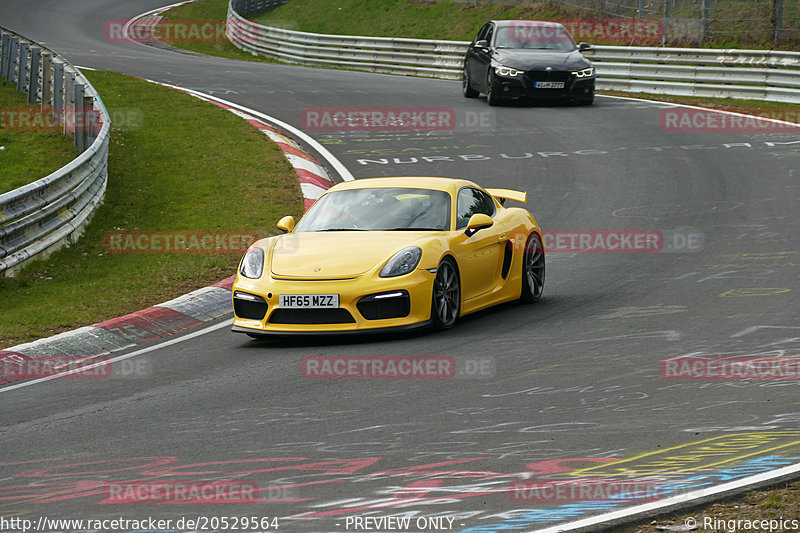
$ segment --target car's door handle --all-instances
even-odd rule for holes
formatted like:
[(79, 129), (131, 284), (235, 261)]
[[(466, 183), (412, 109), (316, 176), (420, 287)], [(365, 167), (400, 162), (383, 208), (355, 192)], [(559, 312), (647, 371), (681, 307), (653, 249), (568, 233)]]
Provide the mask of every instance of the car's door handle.
[(498, 242), (503, 243), (507, 241), (508, 240), (507, 236), (505, 232), (501, 232), (498, 236)]

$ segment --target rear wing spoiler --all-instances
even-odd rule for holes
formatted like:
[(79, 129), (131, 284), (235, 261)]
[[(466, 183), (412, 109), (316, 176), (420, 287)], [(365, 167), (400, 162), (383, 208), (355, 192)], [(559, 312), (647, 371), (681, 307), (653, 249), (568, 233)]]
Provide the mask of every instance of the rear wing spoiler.
[(527, 192), (524, 192), (506, 189), (493, 188), (489, 188), (485, 190), (500, 201), (501, 205), (504, 205), (505, 200), (511, 200), (523, 203), (527, 203)]

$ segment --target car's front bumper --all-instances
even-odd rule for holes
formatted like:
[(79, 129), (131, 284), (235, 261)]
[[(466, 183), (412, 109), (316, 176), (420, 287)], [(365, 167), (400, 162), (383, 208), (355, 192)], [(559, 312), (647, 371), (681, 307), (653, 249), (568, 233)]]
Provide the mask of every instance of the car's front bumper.
[[(298, 280), (274, 279), (265, 274), (265, 279), (253, 280), (238, 275), (233, 287), (232, 294), (235, 309), (233, 331), (257, 335), (264, 334), (320, 333), (386, 331), (427, 325), (430, 320), (434, 272), (419, 269), (407, 275), (390, 278), (360, 278), (341, 280)], [(339, 309), (314, 311), (280, 309), (279, 300), (281, 294), (339, 294)], [(365, 316), (364, 298), (376, 295), (389, 295), (402, 292), (407, 293), (408, 307), (407, 315), (390, 318), (375, 318), (382, 313), (371, 310), (372, 319)], [(264, 318), (249, 318), (238, 315), (243, 311), (241, 293), (254, 296), (263, 301)], [(390, 297), (384, 301), (391, 302), (395, 298), (399, 301), (402, 297)], [(236, 303), (239, 296), (238, 312)]]
[[(513, 77), (495, 76), (495, 89), (500, 97), (529, 98), (547, 100), (590, 100), (594, 97), (596, 77), (586, 78), (579, 78), (571, 74), (547, 76), (529, 72), (524, 74)], [(564, 87), (556, 89), (552, 88), (536, 88), (534, 83), (538, 81), (564, 81)]]

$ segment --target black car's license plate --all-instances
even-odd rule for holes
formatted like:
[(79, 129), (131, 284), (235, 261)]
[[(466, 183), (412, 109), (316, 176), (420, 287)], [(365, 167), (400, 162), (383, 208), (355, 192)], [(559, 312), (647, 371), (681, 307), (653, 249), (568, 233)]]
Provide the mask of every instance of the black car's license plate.
[(564, 89), (564, 81), (537, 81), (533, 83), (535, 88), (550, 89)]

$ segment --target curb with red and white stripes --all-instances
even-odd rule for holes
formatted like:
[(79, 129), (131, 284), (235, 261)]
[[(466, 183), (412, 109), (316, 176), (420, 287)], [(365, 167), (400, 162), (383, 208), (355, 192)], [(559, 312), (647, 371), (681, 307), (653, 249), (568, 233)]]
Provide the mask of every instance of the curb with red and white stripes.
[[(0, 385), (30, 376), (23, 369), (29, 360), (57, 358), (89, 360), (147, 343), (217, 320), (232, 313), (231, 290), (235, 275), (213, 285), (199, 289), (140, 311), (46, 338), (0, 350)], [(294, 128), (268, 116), (232, 103), (191, 90), (156, 82), (152, 83), (182, 91), (236, 114), (258, 129), (276, 143), (295, 170), (300, 185), (306, 211), (333, 183), (328, 171), (290, 136), (269, 124), (268, 120), (284, 125), (287, 130)], [(353, 180), (352, 175), (326, 150), (322, 148), (320, 152), (339, 172), (343, 180)], [(297, 129), (294, 133), (301, 137), (306, 135)]]

